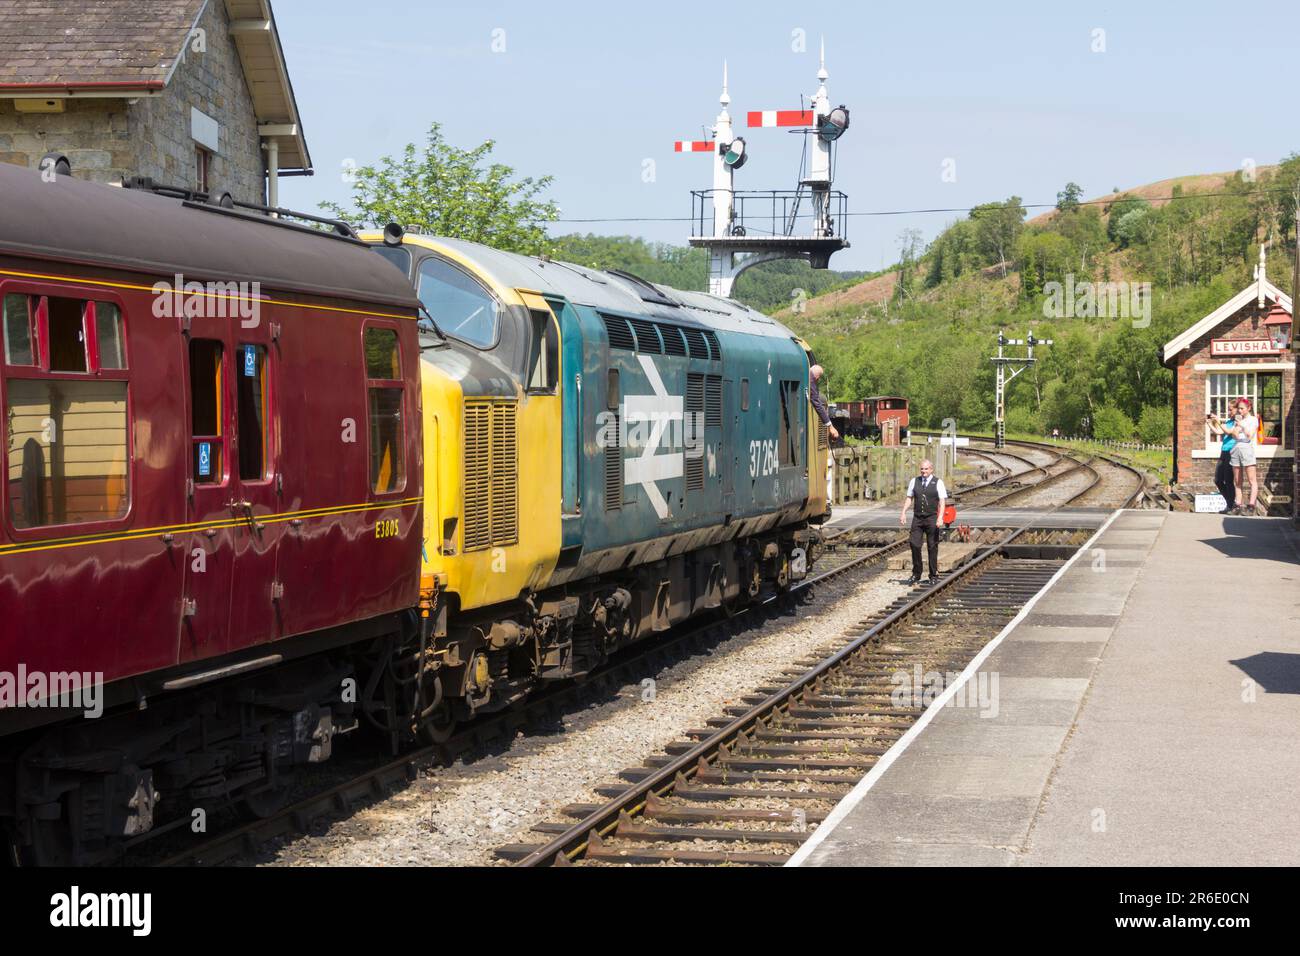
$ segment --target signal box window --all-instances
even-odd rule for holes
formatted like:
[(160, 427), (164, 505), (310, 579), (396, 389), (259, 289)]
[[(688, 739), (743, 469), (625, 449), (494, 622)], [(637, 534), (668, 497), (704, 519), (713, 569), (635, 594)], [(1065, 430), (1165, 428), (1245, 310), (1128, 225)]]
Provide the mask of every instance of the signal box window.
[(223, 366), (223, 345), (217, 341), (194, 339), (190, 343), (192, 473), (195, 484), (221, 484), (224, 480), (224, 427), (222, 370)]
[(463, 271), (436, 257), (425, 258), (419, 268), (418, 297), (443, 331), (472, 345), (489, 349), (496, 343), (500, 306), (487, 290)]
[(370, 452), (369, 477), (372, 491), (380, 494), (399, 491), (405, 486), (403, 402), (404, 384), (401, 377), (400, 350), (396, 330), (372, 327), (365, 330), (364, 343), (367, 377)]
[(241, 481), (257, 481), (265, 478), (268, 455), (267, 409), (268, 405), (266, 362), (266, 349), (262, 346), (243, 344), (238, 348), (237, 395), (239, 473)]

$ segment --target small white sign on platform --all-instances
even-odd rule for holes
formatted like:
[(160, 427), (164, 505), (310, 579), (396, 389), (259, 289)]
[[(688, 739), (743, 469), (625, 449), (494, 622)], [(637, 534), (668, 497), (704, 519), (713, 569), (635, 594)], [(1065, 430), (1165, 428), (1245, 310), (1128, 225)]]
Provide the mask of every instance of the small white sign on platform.
[(1216, 513), (1221, 512), (1228, 507), (1227, 503), (1223, 496), (1219, 494), (1199, 494), (1195, 496), (1195, 512), (1200, 513)]
[(970, 443), (969, 437), (959, 436), (961, 437), (943, 436), (939, 439), (940, 445), (956, 445), (956, 447), (967, 447)]

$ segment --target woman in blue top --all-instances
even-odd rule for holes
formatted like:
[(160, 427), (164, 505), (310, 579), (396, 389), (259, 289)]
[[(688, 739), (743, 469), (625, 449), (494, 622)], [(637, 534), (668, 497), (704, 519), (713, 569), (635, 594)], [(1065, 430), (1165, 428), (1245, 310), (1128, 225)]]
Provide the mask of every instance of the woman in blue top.
[[(1232, 432), (1211, 415), (1207, 415), (1206, 419), (1212, 434), (1221, 436), (1221, 454), (1215, 470), (1214, 481), (1217, 489), (1225, 502), (1224, 508), (1220, 513), (1226, 514), (1235, 511), (1234, 505), (1236, 501), (1236, 487), (1234, 469), (1231, 463), (1231, 455), (1236, 439)], [(1235, 422), (1238, 406), (1237, 400), (1232, 400), (1227, 409), (1229, 421)]]

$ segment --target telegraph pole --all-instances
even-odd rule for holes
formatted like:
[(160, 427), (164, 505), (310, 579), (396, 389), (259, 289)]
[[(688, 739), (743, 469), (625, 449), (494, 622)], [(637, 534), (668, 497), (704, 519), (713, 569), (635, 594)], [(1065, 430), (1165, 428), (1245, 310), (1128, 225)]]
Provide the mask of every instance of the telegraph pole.
[[(1025, 340), (1007, 339), (1000, 329), (998, 336), (998, 354), (990, 360), (995, 363), (996, 372), (995, 419), (995, 448), (1005, 448), (1005, 393), (1007, 384), (1027, 368), (1036, 362), (1033, 353), (1035, 346), (1046, 346), (1052, 344), (1052, 340), (1037, 340), (1030, 329)], [(1027, 355), (1023, 357), (1005, 355), (1005, 347), (1027, 345)]]

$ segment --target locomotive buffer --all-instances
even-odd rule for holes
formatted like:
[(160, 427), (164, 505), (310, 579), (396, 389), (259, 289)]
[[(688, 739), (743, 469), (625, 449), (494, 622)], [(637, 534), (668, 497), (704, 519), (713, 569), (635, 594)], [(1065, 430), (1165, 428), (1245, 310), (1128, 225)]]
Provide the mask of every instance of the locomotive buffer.
[(818, 79), (819, 87), (808, 110), (750, 111), (747, 118), (749, 128), (796, 127), (812, 145), (805, 148), (802, 164), (806, 169), (797, 190), (735, 191), (734, 172), (743, 166), (748, 156), (745, 139), (735, 136), (728, 108), (727, 73), (725, 63), (720, 111), (713, 128), (713, 140), (677, 141), (675, 152), (712, 152), (714, 159), (713, 189), (693, 191), (693, 230), (689, 245), (709, 250), (709, 293), (730, 298), (736, 278), (751, 266), (778, 259), (803, 258), (815, 269), (827, 269), (832, 253), (850, 246), (844, 235), (847, 214), (845, 194), (831, 189), (833, 174), (833, 145), (849, 126), (849, 111), (845, 106), (832, 107), (827, 91), (823, 41)]

